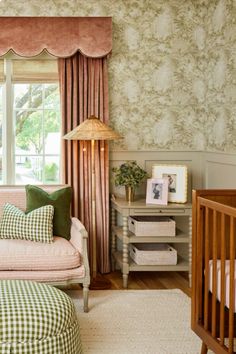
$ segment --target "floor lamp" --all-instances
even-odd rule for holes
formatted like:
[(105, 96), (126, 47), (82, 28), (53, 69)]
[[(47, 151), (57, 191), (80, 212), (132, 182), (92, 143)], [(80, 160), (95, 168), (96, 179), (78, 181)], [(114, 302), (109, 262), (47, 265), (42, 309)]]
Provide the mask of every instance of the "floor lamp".
[(91, 141), (91, 154), (92, 176), (91, 180), (92, 200), (92, 239), (93, 243), (92, 252), (92, 280), (90, 288), (94, 289), (98, 289), (107, 288), (107, 285), (105, 281), (97, 278), (97, 247), (96, 224), (96, 184), (95, 161), (95, 140), (114, 140), (122, 138), (118, 133), (113, 130), (107, 125), (102, 122), (95, 116), (91, 116), (62, 138), (69, 140), (87, 140)]

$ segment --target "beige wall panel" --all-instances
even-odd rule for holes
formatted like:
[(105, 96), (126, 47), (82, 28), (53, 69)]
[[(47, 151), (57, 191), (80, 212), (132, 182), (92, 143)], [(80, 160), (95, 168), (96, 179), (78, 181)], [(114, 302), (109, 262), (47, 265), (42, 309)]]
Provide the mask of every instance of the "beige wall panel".
[(207, 188), (214, 189), (221, 188), (225, 188), (225, 189), (229, 188), (236, 189), (236, 154), (224, 154), (210, 153), (206, 153), (204, 156), (203, 168), (204, 180), (204, 187)]
[[(134, 151), (130, 152), (126, 151), (110, 151), (110, 168), (117, 166), (128, 160), (136, 160), (138, 164), (142, 167), (148, 172), (151, 178), (152, 166), (156, 164), (186, 165), (187, 165), (188, 169), (188, 201), (191, 201), (191, 192), (192, 188), (196, 189), (200, 189), (203, 185), (202, 176), (202, 152), (186, 152), (182, 151), (178, 152), (150, 151), (151, 152)], [(112, 172), (110, 172), (110, 191), (115, 194), (124, 195), (124, 187), (115, 187), (112, 178)], [(141, 187), (136, 191), (136, 195), (145, 196), (146, 192), (146, 183), (143, 183)]]

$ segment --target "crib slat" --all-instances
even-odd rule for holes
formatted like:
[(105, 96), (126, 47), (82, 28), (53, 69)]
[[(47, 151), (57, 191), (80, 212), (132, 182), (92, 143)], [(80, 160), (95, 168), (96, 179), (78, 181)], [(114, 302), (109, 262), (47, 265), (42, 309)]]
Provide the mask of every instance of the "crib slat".
[(220, 343), (223, 347), (225, 337), (226, 337), (224, 332), (225, 328), (225, 262), (226, 258), (225, 237), (225, 214), (222, 213), (221, 216), (221, 239), (220, 237), (221, 243), (221, 248), (220, 246), (221, 252), (221, 283), (220, 290), (221, 288), (221, 293), (220, 300), (221, 298), (220, 307)]
[(217, 225), (216, 210), (213, 210), (213, 260), (212, 279), (212, 331), (212, 335), (215, 339), (216, 337), (216, 304), (217, 280), (217, 234), (216, 236)]
[(209, 209), (207, 206), (205, 209), (205, 272), (204, 291), (204, 327), (207, 331), (208, 330), (209, 322), (208, 313), (209, 315)]
[(198, 290), (196, 300), (196, 317), (197, 322), (202, 322), (202, 314), (203, 316), (202, 305), (203, 301), (202, 294), (203, 279), (202, 275), (203, 255), (203, 248), (202, 250), (203, 242), (203, 223), (204, 209), (199, 207), (198, 218), (197, 220), (199, 229), (198, 230), (197, 249), (197, 262), (198, 266), (196, 270), (197, 274), (197, 278), (196, 279), (197, 285), (196, 285)]
[(234, 317), (235, 299), (234, 278), (235, 258), (235, 251), (234, 230), (234, 219), (232, 215), (230, 218), (230, 289), (229, 296), (230, 294), (229, 303), (229, 354), (233, 354), (234, 334)]

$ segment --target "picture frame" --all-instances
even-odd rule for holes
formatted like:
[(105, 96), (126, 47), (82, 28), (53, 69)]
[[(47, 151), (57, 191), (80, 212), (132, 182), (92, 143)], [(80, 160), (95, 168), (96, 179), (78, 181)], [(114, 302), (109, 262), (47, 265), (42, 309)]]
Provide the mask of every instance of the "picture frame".
[(168, 178), (151, 178), (147, 180), (146, 200), (146, 204), (154, 204), (167, 205), (168, 203)]
[(186, 203), (187, 201), (187, 166), (183, 165), (159, 165), (157, 164), (152, 166), (152, 178), (162, 178), (167, 177), (168, 179), (168, 201), (170, 202), (181, 203)]

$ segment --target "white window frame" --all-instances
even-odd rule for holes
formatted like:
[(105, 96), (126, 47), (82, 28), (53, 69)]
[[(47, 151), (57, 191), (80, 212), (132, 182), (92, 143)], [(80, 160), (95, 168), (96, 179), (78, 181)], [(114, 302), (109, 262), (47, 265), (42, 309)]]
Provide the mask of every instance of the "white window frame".
[(2, 127), (3, 137), (2, 135), (3, 149), (2, 163), (3, 173), (3, 184), (14, 184), (15, 175), (14, 152), (14, 148), (15, 142), (13, 122), (13, 86), (11, 81), (12, 73), (12, 64), (10, 59), (4, 59), (5, 84), (3, 84), (3, 116)]
[[(12, 59), (4, 59), (5, 82), (1, 83), (3, 87), (3, 110), (2, 133), (2, 174), (2, 185), (15, 185), (16, 181), (15, 180), (15, 160), (17, 156), (25, 156), (23, 155), (15, 155), (15, 116), (14, 111), (18, 111), (13, 108), (14, 96), (14, 82), (12, 82)], [(61, 160), (60, 162), (61, 155), (55, 154), (45, 154), (45, 146), (43, 143), (43, 153), (39, 155), (33, 154), (31, 155), (27, 155), (27, 157), (31, 157), (35, 156), (43, 158), (43, 168), (45, 165), (45, 158), (54, 156), (59, 158), (59, 169)], [(44, 114), (47, 109), (42, 108), (43, 120), (44, 125)], [(43, 170), (42, 183), (45, 183), (44, 168)], [(23, 83), (28, 84), (27, 79)], [(59, 170), (59, 180), (61, 175)], [(29, 109), (30, 111), (34, 111), (34, 109)], [(44, 99), (44, 91), (42, 99)], [(44, 84), (47, 84), (46, 79)], [(43, 142), (45, 138), (43, 135)]]

